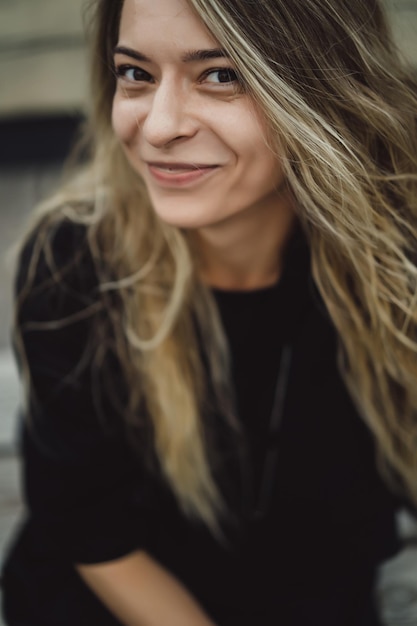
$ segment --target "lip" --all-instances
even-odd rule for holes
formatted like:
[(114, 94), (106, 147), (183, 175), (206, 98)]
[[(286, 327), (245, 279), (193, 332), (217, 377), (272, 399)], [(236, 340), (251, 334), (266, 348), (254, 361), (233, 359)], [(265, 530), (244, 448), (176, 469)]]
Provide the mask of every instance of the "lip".
[(161, 186), (169, 188), (174, 188), (190, 186), (204, 180), (215, 172), (221, 166), (217, 165), (176, 162), (147, 162), (149, 172), (154, 180)]

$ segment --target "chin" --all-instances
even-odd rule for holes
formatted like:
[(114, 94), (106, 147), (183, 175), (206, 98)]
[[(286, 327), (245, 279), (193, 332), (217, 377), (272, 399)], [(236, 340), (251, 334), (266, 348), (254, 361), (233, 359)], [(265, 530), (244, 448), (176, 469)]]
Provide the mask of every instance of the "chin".
[(159, 219), (166, 224), (170, 226), (185, 230), (194, 230), (205, 227), (211, 225), (205, 221), (201, 221), (192, 217), (193, 216), (182, 217), (175, 215), (171, 215), (163, 214), (156, 212)]
[[(214, 211), (206, 211), (201, 209), (201, 204), (197, 202), (195, 204), (181, 203), (181, 206), (174, 206), (178, 203), (173, 202), (161, 204), (156, 202), (152, 202), (155, 213), (161, 221), (172, 226), (183, 229), (196, 229), (211, 225), (221, 220), (221, 216), (210, 215)], [(196, 207), (200, 207), (198, 210)]]

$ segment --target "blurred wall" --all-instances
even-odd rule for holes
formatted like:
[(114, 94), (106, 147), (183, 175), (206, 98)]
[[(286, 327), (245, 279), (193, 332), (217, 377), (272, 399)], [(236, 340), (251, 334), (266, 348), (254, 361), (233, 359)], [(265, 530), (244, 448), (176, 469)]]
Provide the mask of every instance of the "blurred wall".
[(407, 59), (417, 68), (417, 0), (385, 0), (385, 1), (392, 24), (397, 43), (399, 47)]
[(7, 117), (23, 114), (38, 114), (79, 111), (84, 107), (86, 77), (86, 60), (82, 22), (82, 10), (83, 0), (0, 0), (0, 116)]

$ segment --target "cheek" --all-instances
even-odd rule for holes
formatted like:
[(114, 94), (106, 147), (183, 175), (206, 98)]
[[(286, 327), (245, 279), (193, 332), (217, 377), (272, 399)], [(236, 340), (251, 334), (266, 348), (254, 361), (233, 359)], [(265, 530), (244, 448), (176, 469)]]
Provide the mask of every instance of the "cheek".
[(258, 146), (257, 156), (255, 158), (258, 164), (257, 175), (260, 181), (264, 181), (264, 185), (268, 180), (271, 187), (275, 189), (280, 188), (285, 178), (285, 177), (280, 159), (264, 144)]
[(265, 136), (261, 129), (257, 126), (253, 126), (252, 132), (247, 132), (244, 137), (244, 141), (240, 141), (239, 146), (236, 142), (236, 152), (239, 158), (240, 166), (237, 171), (242, 184), (242, 191), (255, 190), (272, 190), (280, 187), (285, 177), (280, 159), (268, 146), (264, 138)]
[(227, 132), (223, 131), (223, 136), (229, 138), (229, 142), (233, 150), (240, 160), (244, 168), (248, 168), (255, 174), (262, 176), (263, 171), (267, 177), (276, 174), (280, 168), (279, 159), (268, 146), (266, 141), (267, 131), (260, 115), (249, 102), (243, 101), (240, 107), (228, 121), (229, 122), (226, 126)]
[(123, 99), (119, 99), (116, 95), (113, 101), (112, 114), (112, 126), (116, 136), (117, 136), (122, 143), (127, 144), (131, 143), (136, 138), (139, 127), (139, 120), (137, 111), (133, 101)]
[(266, 135), (266, 130), (258, 119), (254, 117), (251, 126), (248, 120), (246, 159), (247, 166), (252, 172), (254, 180), (253, 182), (259, 185), (273, 189), (280, 187), (285, 177), (283, 171), (282, 164), (279, 158), (267, 144)]
[(254, 198), (259, 197), (280, 191), (285, 180), (285, 177), (279, 160), (269, 152), (265, 152), (265, 147), (263, 152), (259, 150), (253, 150), (252, 157), (247, 160), (241, 176), (241, 193)]

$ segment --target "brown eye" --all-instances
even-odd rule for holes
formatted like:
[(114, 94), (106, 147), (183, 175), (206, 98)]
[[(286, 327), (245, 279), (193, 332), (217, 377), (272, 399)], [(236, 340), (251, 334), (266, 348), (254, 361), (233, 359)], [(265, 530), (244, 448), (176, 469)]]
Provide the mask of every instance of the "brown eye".
[(152, 77), (149, 73), (138, 67), (126, 65), (116, 67), (116, 76), (123, 78), (131, 82), (152, 82)]
[(207, 82), (222, 84), (233, 83), (239, 80), (236, 73), (233, 69), (229, 68), (220, 68), (222, 69), (211, 70), (206, 74), (206, 78)]

